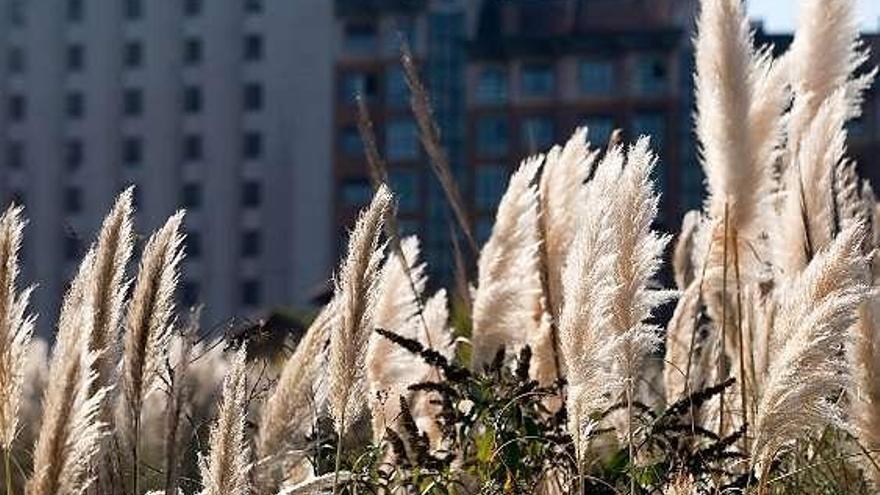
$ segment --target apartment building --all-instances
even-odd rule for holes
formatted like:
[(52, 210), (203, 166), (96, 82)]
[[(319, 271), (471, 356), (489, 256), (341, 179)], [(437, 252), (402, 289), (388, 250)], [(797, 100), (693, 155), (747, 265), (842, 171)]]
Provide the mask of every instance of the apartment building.
[(43, 334), (50, 334), (63, 289), (118, 191), (136, 183), (137, 229), (142, 239), (178, 207), (186, 207), (187, 254), (179, 291), (182, 304), (204, 303), (204, 324), (213, 325), (234, 315), (246, 317), (263, 308), (307, 302), (310, 289), (327, 278), (333, 255), (329, 207), (332, 182), (330, 171), (332, 100), (332, 3), (324, 0), (0, 0), (0, 200), (24, 203), (30, 223), (26, 231), (24, 280), (40, 283), (33, 300)]

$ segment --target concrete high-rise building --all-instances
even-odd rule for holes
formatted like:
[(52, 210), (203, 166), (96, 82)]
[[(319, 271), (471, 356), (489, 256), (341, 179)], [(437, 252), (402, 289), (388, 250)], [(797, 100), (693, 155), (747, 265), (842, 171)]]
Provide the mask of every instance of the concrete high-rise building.
[(34, 299), (42, 333), (50, 333), (64, 287), (117, 193), (129, 184), (137, 184), (137, 231), (144, 237), (178, 207), (187, 207), (187, 254), (179, 293), (183, 303), (204, 302), (206, 325), (273, 306), (306, 303), (309, 290), (327, 279), (334, 254), (331, 217), (332, 38), (333, 4), (326, 0), (0, 0), (0, 198), (5, 206), (12, 199), (24, 204), (30, 223), (26, 231), (24, 281), (40, 283)]

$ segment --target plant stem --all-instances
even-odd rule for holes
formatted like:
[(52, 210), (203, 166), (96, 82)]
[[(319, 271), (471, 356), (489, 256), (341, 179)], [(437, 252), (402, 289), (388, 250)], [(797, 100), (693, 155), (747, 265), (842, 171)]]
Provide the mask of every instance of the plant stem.
[[(721, 309), (721, 327), (720, 352), (718, 358), (717, 367), (718, 381), (720, 382), (726, 379), (726, 375), (724, 363), (726, 356), (727, 303), (728, 253), (728, 204), (725, 203), (723, 223), (723, 229), (722, 278)], [(719, 395), (719, 436), (724, 437), (724, 397), (725, 393), (723, 389)]]
[(337, 444), (335, 460), (333, 491), (334, 495), (338, 495), (338, 476), (341, 466), (342, 441), (345, 428), (345, 409), (342, 410), (340, 418), (340, 426), (337, 439)]
[(140, 415), (139, 411), (134, 413), (134, 434), (132, 450), (133, 448), (133, 477), (132, 481), (133, 491), (133, 495), (137, 495), (139, 492), (138, 480), (139, 476), (139, 437)]
[(13, 495), (12, 477), (11, 466), (11, 450), (11, 448), (4, 449), (4, 463), (5, 483), (6, 495)]
[(635, 494), (635, 479), (633, 471), (635, 464), (634, 456), (633, 427), (633, 399), (634, 391), (633, 376), (628, 377), (627, 389), (626, 393), (627, 397), (628, 431), (628, 451), (630, 470), (629, 474), (630, 482), (630, 495)]

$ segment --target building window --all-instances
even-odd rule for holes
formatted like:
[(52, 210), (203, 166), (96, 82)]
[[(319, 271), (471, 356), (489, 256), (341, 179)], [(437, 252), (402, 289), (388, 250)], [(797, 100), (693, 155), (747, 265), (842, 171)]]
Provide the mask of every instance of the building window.
[(260, 206), (262, 202), (262, 188), (260, 183), (255, 181), (247, 181), (242, 184), (241, 195), (241, 206), (247, 208), (255, 208)]
[(340, 146), (344, 155), (348, 157), (354, 157), (359, 158), (364, 156), (364, 147), (358, 127), (350, 124), (342, 129), (340, 135)]
[(662, 150), (665, 144), (666, 124), (666, 118), (664, 114), (660, 113), (639, 113), (634, 116), (632, 122), (632, 128), (633, 138), (637, 139), (642, 136), (650, 136), (652, 147), (658, 150)]
[(475, 204), (479, 210), (492, 210), (497, 206), (507, 186), (508, 178), (508, 171), (506, 167), (502, 165), (480, 165), (476, 167), (475, 188)]
[(9, 141), (7, 145), (6, 155), (7, 165), (8, 167), (16, 169), (20, 168), (24, 166), (25, 159), (24, 154), (25, 156), (24, 146), (22, 142), (18, 141)]
[(181, 283), (181, 304), (185, 307), (192, 307), (198, 304), (200, 288), (197, 282), (190, 280), (186, 280)]
[(196, 38), (190, 38), (185, 40), (184, 45), (184, 63), (187, 65), (196, 65), (202, 62), (202, 43), (200, 39)]
[(141, 66), (143, 57), (143, 51), (142, 44), (138, 41), (127, 41), (124, 46), (124, 63), (127, 68), (136, 68)]
[(25, 0), (11, 0), (9, 4), (9, 16), (12, 26), (19, 27), (23, 26), (25, 23)]
[(262, 13), (263, 9), (263, 0), (245, 0), (245, 12), (251, 14), (257, 14)]
[(202, 108), (202, 94), (200, 88), (196, 86), (189, 86), (184, 89), (184, 111), (187, 113), (199, 113)]
[(398, 201), (398, 205), (400, 213), (415, 213), (419, 208), (419, 174), (414, 170), (392, 170), (389, 174), (390, 185)]
[(143, 99), (141, 90), (137, 88), (126, 88), (123, 93), (123, 111), (126, 116), (140, 116), (143, 111)]
[(67, 0), (67, 18), (69, 22), (78, 22), (82, 21), (84, 14), (84, 4), (83, 0)]
[(477, 122), (477, 150), (481, 155), (488, 156), (494, 156), (503, 155), (507, 153), (509, 145), (509, 130), (507, 118), (503, 116), (488, 116), (479, 118)]
[(614, 130), (614, 122), (611, 117), (603, 116), (586, 116), (580, 119), (580, 125), (587, 128), (587, 140), (594, 146), (603, 147), (609, 142), (611, 135)]
[(552, 64), (536, 63), (526, 64), (522, 67), (521, 80), (521, 87), (523, 95), (529, 97), (541, 97), (552, 96), (555, 91), (555, 74)]
[(371, 200), (373, 192), (372, 188), (368, 179), (359, 177), (360, 178), (348, 178), (343, 180), (341, 186), (341, 197), (342, 201), (346, 206), (353, 207), (359, 207), (367, 203)]
[(128, 166), (135, 166), (141, 163), (142, 157), (142, 144), (140, 138), (132, 136), (123, 138), (123, 161)]
[(247, 159), (257, 159), (261, 157), (263, 150), (263, 141), (261, 133), (250, 131), (244, 134), (243, 139), (243, 156)]
[(358, 53), (367, 53), (377, 50), (378, 37), (376, 24), (370, 23), (356, 22), (345, 25), (344, 40), (344, 46), (347, 51)]
[(66, 165), (69, 170), (76, 170), (82, 165), (84, 152), (82, 143), (79, 139), (71, 138), (65, 144), (65, 161)]
[(24, 72), (25, 68), (25, 59), (24, 50), (18, 46), (14, 46), (10, 48), (8, 55), (8, 69), (11, 74), (18, 74)]
[(399, 119), (390, 121), (387, 127), (386, 138), (386, 154), (389, 160), (409, 160), (418, 158), (419, 154), (419, 144), (418, 129), (415, 122), (411, 119)]
[(260, 232), (255, 230), (248, 230), (243, 233), (241, 241), (241, 256), (244, 258), (253, 258), (259, 256), (262, 250)]
[(72, 72), (77, 72), (83, 69), (84, 63), (84, 49), (82, 45), (78, 44), (72, 44), (67, 47), (66, 56), (66, 61), (67, 69)]
[(69, 92), (65, 98), (65, 109), (67, 117), (73, 119), (81, 118), (84, 112), (84, 96), (79, 92)]
[(257, 111), (263, 109), (263, 86), (259, 83), (247, 83), (244, 87), (243, 93), (244, 105), (245, 109), (249, 111)]
[(202, 160), (203, 154), (203, 148), (201, 135), (196, 134), (189, 134), (184, 136), (183, 145), (183, 153), (185, 160), (192, 161)]
[(143, 5), (142, 0), (126, 0), (125, 5), (125, 15), (126, 19), (131, 20), (136, 20), (141, 18), (143, 14)]
[(634, 92), (639, 95), (651, 96), (665, 93), (668, 89), (669, 75), (666, 61), (663, 57), (655, 55), (645, 55), (636, 58), (633, 83)]
[(191, 17), (200, 15), (202, 11), (202, 0), (185, 0), (184, 5), (184, 11), (185, 15)]
[(247, 34), (244, 39), (244, 59), (248, 61), (260, 61), (263, 57), (263, 38), (257, 34)]
[(614, 66), (612, 61), (582, 60), (579, 65), (579, 82), (581, 94), (590, 95), (607, 95), (613, 93), (614, 79)]
[(349, 72), (344, 75), (342, 81), (340, 91), (340, 97), (346, 102), (350, 104), (355, 103), (357, 96), (361, 96), (368, 101), (374, 99), (378, 92), (377, 87), (377, 78), (375, 74), (360, 72)]
[(14, 94), (9, 97), (9, 106), (8, 108), (10, 121), (20, 121), (25, 118), (27, 110), (26, 100), (24, 96), (19, 94)]
[(384, 42), (386, 52), (391, 53), (399, 53), (401, 46), (401, 42), (405, 43), (414, 50), (416, 46), (417, 39), (416, 34), (416, 21), (411, 17), (395, 17), (393, 24), (393, 29), (388, 31), (387, 35)]
[(202, 189), (200, 184), (194, 183), (187, 183), (183, 185), (181, 192), (181, 202), (183, 206), (188, 209), (198, 209), (202, 204)]
[(79, 259), (81, 251), (81, 242), (74, 232), (65, 232), (63, 236), (64, 258), (67, 261), (74, 261)]
[(67, 187), (65, 191), (64, 198), (65, 210), (69, 213), (79, 213), (82, 209), (82, 202), (81, 191), (75, 187)]
[(260, 304), (262, 299), (261, 294), (261, 285), (259, 281), (250, 279), (242, 282), (241, 287), (242, 304), (246, 306), (256, 306)]
[(385, 97), (387, 105), (397, 107), (403, 107), (407, 105), (409, 100), (409, 89), (402, 68), (395, 65), (387, 69), (385, 82), (386, 86)]
[(478, 80), (475, 97), (476, 101), (482, 104), (502, 104), (506, 102), (508, 97), (508, 82), (507, 73), (505, 69), (498, 67), (489, 67), (481, 69)]
[(184, 243), (185, 243), (184, 249), (187, 257), (192, 258), (197, 258), (201, 256), (202, 252), (202, 245), (200, 233), (195, 231), (189, 231), (186, 235)]
[(546, 149), (552, 146), (555, 140), (554, 133), (555, 133), (553, 120), (549, 117), (539, 116), (525, 118), (522, 123), (521, 132), (521, 141), (525, 148), (531, 152), (535, 152)]

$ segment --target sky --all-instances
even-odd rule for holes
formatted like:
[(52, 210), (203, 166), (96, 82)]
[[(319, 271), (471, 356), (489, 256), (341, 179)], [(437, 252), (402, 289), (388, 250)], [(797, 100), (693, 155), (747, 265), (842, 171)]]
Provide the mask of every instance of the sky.
[[(771, 32), (792, 31), (795, 26), (798, 0), (748, 0), (748, 8), (750, 17), (757, 19), (762, 17), (766, 29)], [(880, 0), (855, 0), (857, 5), (857, 15), (861, 23), (862, 29), (866, 31), (877, 32), (880, 24)]]

